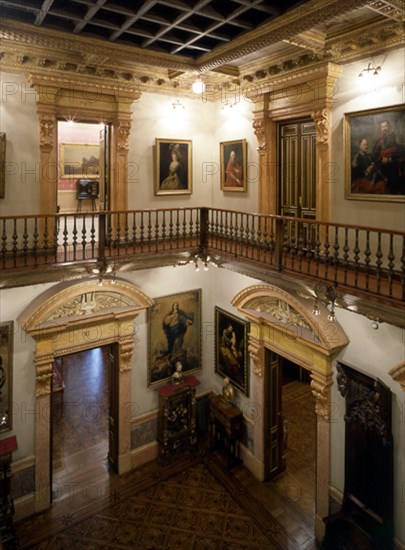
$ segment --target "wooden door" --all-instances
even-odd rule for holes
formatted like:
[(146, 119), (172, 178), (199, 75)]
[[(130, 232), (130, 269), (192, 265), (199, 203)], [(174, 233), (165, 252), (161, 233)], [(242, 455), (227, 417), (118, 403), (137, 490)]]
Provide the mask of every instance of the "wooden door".
[[(315, 164), (316, 143), (315, 126), (312, 120), (299, 120), (279, 123), (278, 130), (278, 214), (295, 218), (302, 218), (310, 220), (316, 219), (316, 195)], [(292, 242), (309, 238), (308, 227), (300, 225), (289, 225), (289, 236)]]
[(270, 350), (265, 350), (265, 378), (264, 383), (265, 392), (264, 433), (265, 465), (264, 472), (265, 480), (270, 480), (285, 469), (284, 446), (284, 442), (281, 393), (282, 383), (282, 363), (279, 355)]
[(119, 419), (119, 376), (118, 353), (118, 344), (111, 344), (108, 355), (109, 395), (109, 442), (108, 459), (111, 470), (118, 474), (118, 441)]

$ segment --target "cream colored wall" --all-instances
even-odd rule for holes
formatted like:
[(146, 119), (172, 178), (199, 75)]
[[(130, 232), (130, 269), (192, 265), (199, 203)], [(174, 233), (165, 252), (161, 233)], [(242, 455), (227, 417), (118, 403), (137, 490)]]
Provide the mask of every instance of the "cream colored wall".
[[(394, 444), (394, 485), (395, 535), (398, 540), (405, 541), (405, 503), (403, 499), (403, 488), (405, 484), (405, 436), (404, 425), (405, 393), (401, 391), (401, 387), (388, 375), (388, 371), (405, 359), (404, 343), (405, 339), (405, 331), (384, 323), (380, 324), (378, 330), (374, 330), (371, 326), (371, 321), (364, 317), (350, 311), (338, 309), (336, 313), (338, 320), (343, 327), (350, 340), (350, 344), (341, 352), (337, 359), (380, 380), (389, 387), (392, 393), (392, 429)], [(332, 388), (333, 413), (331, 420), (332, 445), (331, 452), (331, 482), (342, 492), (344, 488), (344, 425), (345, 401), (338, 391), (335, 383)]]
[[(165, 208), (199, 206), (211, 206), (249, 211), (257, 211), (257, 162), (256, 141), (251, 124), (251, 103), (241, 100), (231, 110), (222, 110), (222, 103), (205, 102), (199, 97), (195, 99), (187, 98), (180, 98), (186, 109), (173, 109), (172, 104), (175, 98), (156, 94), (144, 93), (138, 101), (133, 103), (132, 128), (130, 140), (128, 175), (128, 203), (130, 209), (149, 208)], [(181, 139), (192, 140), (193, 172), (193, 191), (191, 195), (175, 195), (155, 196), (154, 189), (155, 167), (154, 163), (155, 147), (155, 138), (166, 139)], [(247, 139), (248, 145), (248, 159), (250, 179), (247, 193), (225, 193), (220, 190), (220, 141)]]
[(25, 75), (19, 74), (13, 74), (0, 71), (1, 100), (0, 105), (0, 131), (6, 133), (6, 171), (5, 198), (0, 200), (0, 215), (32, 214), (38, 211), (39, 199), (39, 142), (38, 119), (36, 108), (36, 94), (26, 81)]
[(332, 118), (332, 161), (330, 177), (332, 178), (331, 209), (333, 221), (350, 224), (365, 225), (390, 229), (405, 230), (404, 204), (387, 202), (350, 200), (345, 200), (344, 141), (344, 128), (343, 124), (344, 114), (359, 111), (394, 105), (400, 105), (404, 102), (403, 91), (403, 85), (405, 77), (404, 53), (402, 48), (374, 58), (374, 63), (382, 67), (380, 74), (376, 79), (377, 83), (371, 88), (365, 88), (364, 81), (357, 76), (367, 66), (369, 59), (344, 66), (336, 87), (334, 95), (335, 102)]

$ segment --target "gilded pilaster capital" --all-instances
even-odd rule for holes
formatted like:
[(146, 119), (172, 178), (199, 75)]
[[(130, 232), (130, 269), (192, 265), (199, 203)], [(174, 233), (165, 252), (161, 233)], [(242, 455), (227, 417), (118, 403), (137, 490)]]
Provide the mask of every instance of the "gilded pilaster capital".
[(264, 365), (263, 358), (263, 345), (262, 341), (250, 335), (249, 336), (248, 351), (253, 362), (253, 370), (254, 374), (258, 376), (259, 378), (263, 378)]
[(51, 393), (51, 383), (52, 377), (54, 356), (51, 354), (47, 354), (36, 357), (35, 361), (36, 375), (36, 396), (46, 395)]
[(326, 375), (316, 372), (311, 372), (311, 389), (313, 394), (316, 400), (315, 408), (317, 415), (321, 416), (327, 422), (330, 418), (330, 414), (331, 404), (330, 391), (332, 383), (332, 379), (330, 375)]

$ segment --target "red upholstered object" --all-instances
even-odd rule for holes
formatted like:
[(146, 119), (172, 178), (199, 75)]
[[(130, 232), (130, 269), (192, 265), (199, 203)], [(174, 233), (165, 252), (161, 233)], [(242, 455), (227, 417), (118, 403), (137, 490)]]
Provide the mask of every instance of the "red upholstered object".
[(17, 448), (17, 441), (16, 436), (12, 436), (5, 439), (1, 440), (0, 441), (0, 455), (9, 454), (16, 450)]
[(184, 386), (189, 386), (194, 387), (200, 384), (200, 381), (194, 376), (184, 377), (184, 381), (178, 384), (168, 383), (155, 389), (160, 395), (165, 396), (169, 396), (174, 394), (180, 389), (186, 387)]

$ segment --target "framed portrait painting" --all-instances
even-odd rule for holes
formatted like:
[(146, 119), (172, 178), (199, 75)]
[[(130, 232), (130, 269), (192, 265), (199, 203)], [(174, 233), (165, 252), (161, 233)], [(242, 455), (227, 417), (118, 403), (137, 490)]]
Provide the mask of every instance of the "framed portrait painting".
[(345, 195), (347, 199), (376, 201), (394, 201), (401, 202), (405, 200), (405, 105), (399, 105), (345, 114), (344, 123), (345, 151), (345, 167), (346, 191)]
[(233, 385), (248, 396), (248, 363), (247, 340), (249, 323), (225, 311), (216, 306), (215, 311), (215, 372), (224, 377), (228, 377)]
[(160, 139), (156, 138), (155, 151), (156, 166), (155, 167), (155, 194), (159, 195), (192, 194), (192, 140)]
[(13, 322), (13, 321), (0, 323), (0, 433), (11, 430), (12, 426), (12, 383), (13, 361)]
[(98, 144), (60, 143), (60, 178), (100, 178), (100, 145)]
[(182, 364), (182, 371), (186, 375), (201, 368), (201, 288), (182, 293), (156, 298), (153, 305), (148, 311), (148, 339), (149, 343), (148, 374), (148, 387), (167, 381), (175, 371), (175, 366), (178, 361)]
[(237, 140), (222, 142), (220, 144), (220, 164), (221, 168), (220, 172), (221, 184), (221, 189), (224, 191), (247, 192), (247, 144), (245, 139)]

